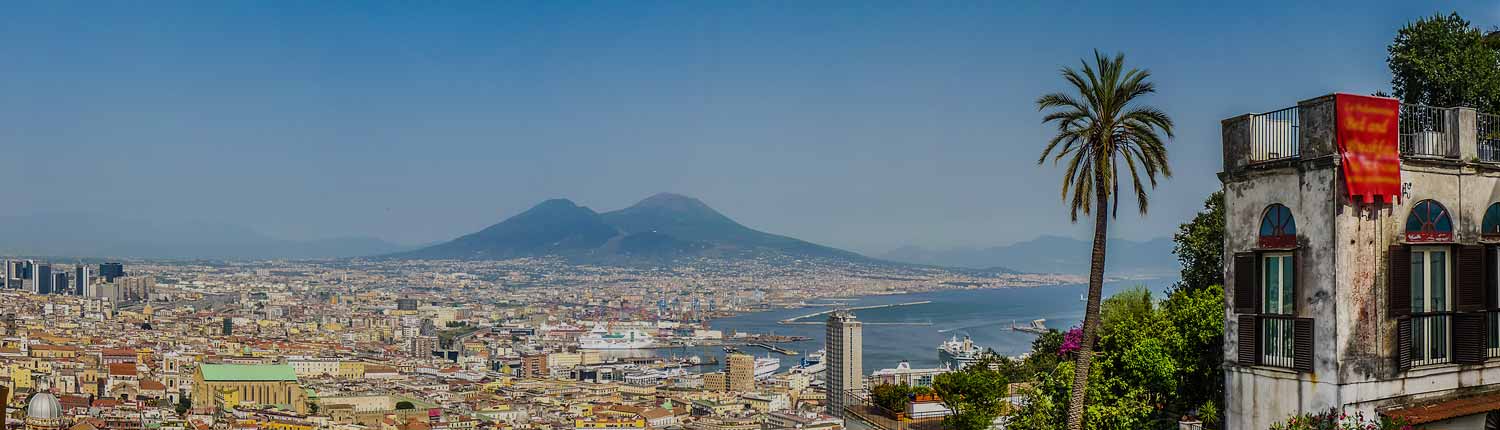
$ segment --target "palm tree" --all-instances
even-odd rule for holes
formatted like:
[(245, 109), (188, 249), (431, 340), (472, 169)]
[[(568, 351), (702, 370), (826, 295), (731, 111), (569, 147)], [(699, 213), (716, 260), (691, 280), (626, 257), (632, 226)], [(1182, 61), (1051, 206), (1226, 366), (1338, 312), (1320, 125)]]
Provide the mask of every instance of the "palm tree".
[(1081, 430), (1093, 341), (1099, 322), (1108, 220), (1118, 213), (1120, 175), (1116, 171), (1119, 161), (1124, 160), (1133, 187), (1139, 212), (1145, 215), (1148, 207), (1147, 191), (1142, 182), (1142, 172), (1153, 190), (1157, 183), (1157, 175), (1171, 177), (1163, 134), (1170, 138), (1174, 137), (1172, 120), (1161, 110), (1135, 103), (1138, 99), (1155, 91), (1154, 85), (1148, 81), (1149, 71), (1125, 68), (1123, 53), (1108, 59), (1096, 50), (1094, 66), (1082, 61), (1082, 71), (1064, 67), (1060, 72), (1077, 94), (1055, 93), (1042, 96), (1037, 101), (1039, 111), (1048, 111), (1042, 124), (1055, 123), (1058, 132), (1049, 142), (1038, 160), (1039, 165), (1051, 158), (1054, 164), (1065, 163), (1066, 169), (1061, 195), (1070, 208), (1071, 220), (1076, 223), (1080, 213), (1094, 215), (1095, 222), (1086, 310), (1082, 331), (1084, 340), (1078, 353), (1067, 421), (1069, 430)]

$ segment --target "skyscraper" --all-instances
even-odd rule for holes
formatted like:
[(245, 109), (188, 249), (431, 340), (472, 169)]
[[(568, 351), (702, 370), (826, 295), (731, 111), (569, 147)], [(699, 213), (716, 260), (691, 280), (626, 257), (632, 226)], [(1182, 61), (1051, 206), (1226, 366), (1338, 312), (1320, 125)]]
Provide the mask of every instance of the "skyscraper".
[(99, 276), (104, 279), (104, 282), (113, 282), (115, 278), (126, 276), (125, 275), (122, 263), (112, 262), (110, 263), (103, 263), (99, 265)]
[(733, 353), (726, 356), (727, 368), (727, 385), (729, 391), (740, 392), (746, 392), (753, 391), (755, 387), (754, 377), (755, 373), (755, 361), (754, 357), (748, 354), (740, 353)]
[(843, 416), (846, 392), (858, 392), (862, 387), (862, 322), (856, 321), (853, 314), (847, 311), (832, 312), (826, 322), (826, 383), (825, 393), (827, 400), (829, 414), (839, 417)]
[(87, 288), (89, 280), (89, 272), (88, 267), (82, 264), (78, 264), (75, 268), (74, 275), (74, 288), (72, 294), (78, 296), (85, 296), (87, 293)]
[(32, 275), (34, 288), (32, 292), (38, 294), (51, 294), (53, 290), (53, 278), (50, 264), (35, 264), (33, 270)]
[(66, 269), (59, 267), (59, 271), (53, 273), (52, 294), (64, 295), (69, 293), (69, 276)]

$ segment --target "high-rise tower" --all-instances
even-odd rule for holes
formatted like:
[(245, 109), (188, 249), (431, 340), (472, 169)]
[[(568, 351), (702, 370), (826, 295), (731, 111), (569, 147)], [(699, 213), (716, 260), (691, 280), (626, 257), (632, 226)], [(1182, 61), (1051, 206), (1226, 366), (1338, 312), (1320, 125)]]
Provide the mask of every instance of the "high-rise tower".
[(858, 392), (862, 387), (862, 322), (856, 321), (853, 314), (847, 311), (832, 312), (826, 322), (826, 389), (826, 396), (829, 414), (839, 417), (843, 416), (846, 392)]

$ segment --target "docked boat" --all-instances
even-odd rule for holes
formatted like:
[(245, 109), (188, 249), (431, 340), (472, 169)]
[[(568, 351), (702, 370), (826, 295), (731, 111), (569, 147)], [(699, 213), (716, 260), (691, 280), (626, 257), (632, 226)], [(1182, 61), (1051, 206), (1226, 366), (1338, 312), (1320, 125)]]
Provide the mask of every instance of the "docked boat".
[(823, 372), (826, 368), (824, 361), (826, 354), (825, 350), (819, 350), (804, 357), (799, 365), (792, 368), (790, 371), (805, 374), (815, 374)]
[(773, 357), (766, 357), (762, 358), (756, 358), (754, 362), (755, 379), (765, 379), (771, 377), (780, 367), (780, 359)]
[(579, 348), (590, 350), (620, 350), (652, 348), (655, 344), (653, 338), (649, 333), (634, 329), (619, 331), (610, 330), (602, 324), (598, 324), (587, 334), (579, 337)]
[(961, 369), (983, 358), (984, 350), (972, 342), (967, 335), (960, 341), (956, 336), (944, 342), (937, 347), (940, 363), (952, 369)]

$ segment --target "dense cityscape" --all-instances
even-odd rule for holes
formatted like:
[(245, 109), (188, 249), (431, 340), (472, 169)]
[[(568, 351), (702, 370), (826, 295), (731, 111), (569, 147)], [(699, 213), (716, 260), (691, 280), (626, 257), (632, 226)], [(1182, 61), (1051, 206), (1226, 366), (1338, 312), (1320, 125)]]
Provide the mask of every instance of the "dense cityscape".
[[(544, 259), (491, 262), (436, 261), (184, 262), (141, 261), (67, 264), (30, 259), (6, 260), (0, 312), (4, 314), (3, 379), (10, 403), (26, 411), (22, 422), (29, 429), (91, 428), (150, 429), (265, 428), (282, 430), (333, 429), (686, 428), (701, 429), (840, 428), (844, 421), (829, 414), (828, 381), (847, 390), (866, 377), (925, 384), (944, 369), (889, 369), (865, 373), (855, 357), (848, 373), (828, 379), (825, 367), (858, 352), (858, 330), (853, 348), (770, 359), (783, 337), (765, 333), (726, 333), (709, 327), (711, 319), (773, 308), (816, 306), (821, 299), (964, 288), (1031, 287), (1077, 280), (1068, 276), (1011, 274), (967, 275), (948, 270), (908, 266), (800, 264), (795, 262), (709, 261), (673, 269), (582, 266)], [(714, 356), (616, 357), (611, 350), (725, 348), (723, 364)]]

